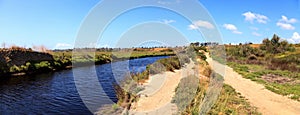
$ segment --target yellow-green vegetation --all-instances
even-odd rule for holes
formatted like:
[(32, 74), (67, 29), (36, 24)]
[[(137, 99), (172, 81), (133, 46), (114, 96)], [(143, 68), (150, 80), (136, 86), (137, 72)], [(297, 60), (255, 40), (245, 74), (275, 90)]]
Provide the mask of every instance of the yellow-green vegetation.
[[(262, 114), (258, 112), (256, 107), (250, 105), (250, 104), (241, 94), (237, 92), (230, 86), (226, 84), (223, 84), (222, 89), (219, 94), (217, 99), (213, 104), (209, 111), (204, 114), (215, 115), (237, 115), (244, 114), (259, 115)], [(190, 104), (190, 105), (187, 106), (185, 110), (180, 113), (183, 115), (197, 115), (201, 112), (199, 107), (204, 103), (204, 97), (209, 95), (207, 93), (207, 89), (209, 86), (209, 80), (202, 79), (201, 78), (199, 86), (198, 84), (197, 94)], [(216, 78), (217, 83), (218, 82), (222, 82), (222, 76), (213, 72), (212, 74), (212, 78)]]
[(174, 54), (173, 50), (169, 49), (165, 49), (159, 50), (150, 49), (148, 50), (138, 50), (122, 51), (112, 52), (113, 55), (117, 58), (125, 59), (132, 58), (130, 59), (137, 58), (147, 57), (158, 56), (163, 56), (174, 55)]
[(249, 102), (247, 102), (247, 100), (237, 92), (230, 86), (226, 84), (224, 84), (220, 94), (216, 102), (209, 112), (207, 113), (210, 115), (217, 115), (215, 114), (222, 115), (247, 115), (245, 114), (252, 115), (258, 115), (262, 114), (258, 112), (256, 107), (251, 106)]
[(173, 71), (179, 69), (185, 64), (190, 62), (189, 57), (184, 55), (178, 55), (176, 56), (171, 56), (171, 57), (158, 60), (154, 63), (146, 66), (146, 70), (140, 73), (132, 74), (132, 79), (136, 81), (137, 82), (142, 83), (149, 78), (149, 74), (150, 75), (158, 74), (167, 71), (175, 72)]
[[(185, 115), (198, 115), (200, 112), (200, 105), (203, 103), (204, 97), (208, 95), (207, 92), (208, 87), (210, 82), (209, 79), (201, 78), (199, 79), (195, 77), (191, 76), (189, 76), (181, 81), (176, 91), (175, 97), (173, 97), (173, 101), (179, 108), (179, 110), (180, 114)], [(237, 115), (244, 114), (259, 115), (260, 113), (258, 112), (256, 107), (251, 106), (249, 102), (242, 96), (237, 92), (230, 86), (226, 84), (224, 84), (220, 93), (216, 101), (208, 112), (207, 114), (212, 115), (217, 115), (215, 114), (222, 115)], [(213, 72), (212, 74), (212, 78), (216, 78), (217, 81), (222, 82), (222, 76), (219, 75)], [(192, 98), (190, 97), (188, 96), (192, 96)]]
[(300, 49), (299, 45), (291, 44), (281, 39), (275, 34), (271, 40), (267, 39), (263, 40), (261, 44), (257, 46), (259, 47), (254, 47), (250, 44), (239, 45), (231, 46), (226, 46), (227, 59), (228, 63), (227, 64), (244, 77), (251, 80), (262, 84), (268, 89), (278, 94), (287, 96), (292, 99), (300, 101), (300, 58)]
[(110, 49), (106, 50), (96, 49), (78, 49), (74, 55), (72, 50), (69, 50), (57, 51), (50, 53), (54, 56), (55, 60), (58, 60), (63, 62), (64, 63), (73, 63), (77, 66), (84, 66), (87, 64), (93, 63), (98, 64), (102, 64), (114, 61), (117, 61), (131, 59), (148, 57), (159, 56), (169, 56), (174, 55), (174, 51), (168, 48), (142, 48), (124, 49), (120, 49), (116, 48), (118, 49)]

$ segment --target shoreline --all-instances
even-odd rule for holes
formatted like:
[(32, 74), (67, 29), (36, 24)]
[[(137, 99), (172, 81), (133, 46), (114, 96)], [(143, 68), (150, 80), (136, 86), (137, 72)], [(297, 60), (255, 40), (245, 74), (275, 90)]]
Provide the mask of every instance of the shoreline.
[[(106, 62), (96, 61), (79, 62), (70, 64), (72, 65), (65, 65), (60, 67), (54, 68), (51, 70), (45, 70), (39, 69), (35, 71), (28, 71), (24, 72), (10, 73), (0, 74), (0, 76), (3, 76), (4, 78), (15, 77), (19, 77), (23, 76), (34, 75), (46, 73), (58, 72), (59, 71), (68, 70), (79, 67), (86, 67), (94, 65), (101, 65), (116, 62), (128, 60), (139, 59), (143, 58), (152, 57), (169, 56), (173, 56), (176, 54), (168, 54), (166, 55), (147, 55), (135, 57), (121, 58), (116, 58), (115, 61), (107, 61), (106, 59)], [(52, 63), (56, 62), (54, 61), (50, 62)]]

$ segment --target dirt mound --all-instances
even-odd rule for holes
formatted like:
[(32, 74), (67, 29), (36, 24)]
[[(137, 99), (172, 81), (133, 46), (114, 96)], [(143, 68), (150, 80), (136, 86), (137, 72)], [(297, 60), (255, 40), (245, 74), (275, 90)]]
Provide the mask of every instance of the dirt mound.
[(0, 64), (6, 64), (10, 66), (16, 65), (17, 66), (23, 65), (27, 62), (32, 62), (32, 61), (36, 62), (45, 61), (53, 61), (54, 59), (52, 55), (47, 53), (38, 52), (26, 50), (1, 50), (0, 53)]

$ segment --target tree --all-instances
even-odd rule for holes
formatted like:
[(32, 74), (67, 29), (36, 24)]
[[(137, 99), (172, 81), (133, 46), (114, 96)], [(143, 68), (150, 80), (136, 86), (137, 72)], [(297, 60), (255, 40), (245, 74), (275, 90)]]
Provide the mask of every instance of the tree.
[(291, 44), (290, 44), (285, 40), (280, 39), (280, 37), (275, 34), (274, 34), (271, 40), (267, 39), (269, 38), (264, 39), (262, 45), (260, 47), (261, 50), (265, 50), (266, 52), (274, 54), (281, 53), (287, 51), (292, 51), (292, 49), (293, 49)]

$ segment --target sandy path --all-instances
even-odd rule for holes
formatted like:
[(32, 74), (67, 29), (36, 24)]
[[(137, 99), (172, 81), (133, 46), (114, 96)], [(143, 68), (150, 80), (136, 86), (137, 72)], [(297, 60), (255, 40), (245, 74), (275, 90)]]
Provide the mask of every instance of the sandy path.
[(264, 114), (269, 115), (300, 115), (300, 102), (295, 101), (281, 95), (276, 94), (268, 90), (262, 85), (254, 82), (248, 79), (243, 78), (242, 76), (237, 73), (231, 68), (227, 66), (225, 66), (215, 61), (210, 58), (206, 59), (215, 71), (223, 76), (225, 71), (225, 79), (224, 83), (228, 84), (230, 85), (248, 99), (249, 99), (250, 103), (255, 106), (259, 108), (257, 109)]
[(175, 94), (175, 90), (179, 83), (181, 79), (189, 75), (190, 75), (194, 74), (193, 67), (196, 65), (192, 62), (191, 62), (181, 69), (179, 70), (175, 70), (175, 72), (164, 72), (164, 73), (151, 76), (150, 77), (149, 83), (145, 84), (145, 90), (140, 94), (144, 95), (148, 95), (146, 96), (141, 96), (141, 97), (137, 103), (133, 104), (132, 111), (131, 109), (130, 114), (141, 115), (147, 114), (148, 115), (156, 115), (158, 114), (163, 115), (161, 114), (168, 115), (172, 114), (177, 111), (176, 110), (176, 105), (172, 104), (171, 102), (172, 98)]

